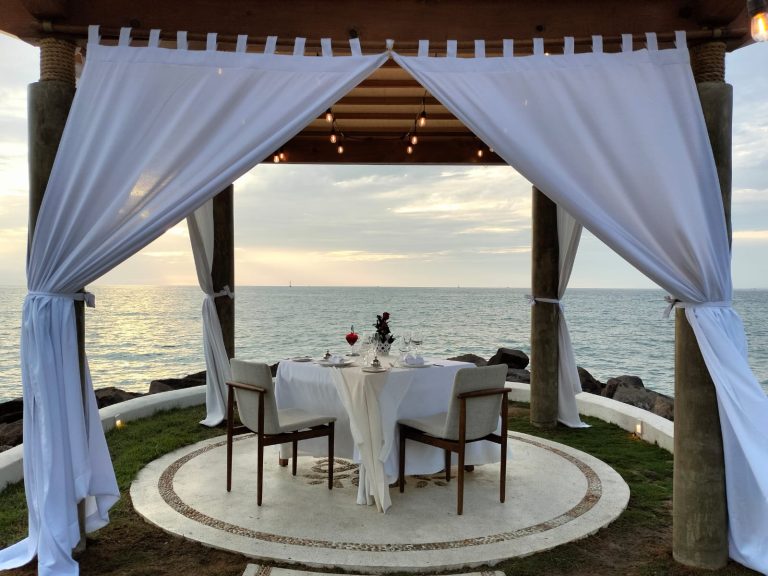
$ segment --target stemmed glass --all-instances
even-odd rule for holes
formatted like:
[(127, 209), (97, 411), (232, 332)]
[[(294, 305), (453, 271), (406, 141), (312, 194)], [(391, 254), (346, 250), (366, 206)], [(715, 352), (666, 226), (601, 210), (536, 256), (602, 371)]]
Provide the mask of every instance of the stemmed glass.
[(400, 339), (399, 346), (398, 346), (403, 358), (410, 351), (411, 343), (411, 331), (406, 331), (401, 334)]
[(421, 347), (423, 343), (423, 336), (421, 330), (413, 330), (410, 335), (410, 342), (413, 346), (416, 354), (421, 354)]
[(359, 355), (355, 348), (355, 344), (358, 342), (359, 336), (354, 330), (354, 326), (352, 326), (350, 332), (345, 336), (346, 342), (350, 345), (351, 349), (349, 356), (357, 356)]

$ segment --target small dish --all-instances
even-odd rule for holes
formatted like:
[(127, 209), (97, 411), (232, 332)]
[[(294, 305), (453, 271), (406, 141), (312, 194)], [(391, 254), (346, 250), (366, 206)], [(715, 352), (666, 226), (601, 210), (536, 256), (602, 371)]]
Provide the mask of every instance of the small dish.
[(379, 373), (386, 372), (390, 369), (385, 367), (379, 367), (367, 366), (362, 368), (362, 371), (368, 373)]
[(290, 361), (297, 362), (308, 362), (312, 361), (312, 358), (307, 356), (301, 356), (299, 357), (294, 357), (289, 359)]

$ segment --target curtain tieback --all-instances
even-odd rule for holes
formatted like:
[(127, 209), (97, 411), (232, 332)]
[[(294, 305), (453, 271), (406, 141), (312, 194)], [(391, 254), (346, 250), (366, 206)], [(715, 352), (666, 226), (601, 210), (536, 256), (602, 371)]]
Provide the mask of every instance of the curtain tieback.
[(524, 296), (528, 301), (531, 307), (535, 306), (536, 302), (540, 302), (554, 304), (558, 305), (559, 308), (563, 308), (561, 300), (548, 298), (535, 297), (528, 294)]
[(41, 296), (53, 298), (64, 298), (79, 301), (84, 301), (87, 307), (95, 308), (95, 294), (88, 292), (64, 293), (58, 293), (35, 291), (30, 291), (27, 296)]
[(732, 302), (728, 301), (698, 302), (685, 302), (671, 296), (666, 296), (665, 300), (668, 304), (664, 312), (663, 316), (665, 319), (669, 317), (673, 308), (693, 308), (706, 307), (729, 308), (732, 306)]
[(208, 294), (207, 296), (212, 299), (219, 298), (217, 297), (227, 296), (232, 299), (235, 297), (234, 292), (231, 291), (229, 286), (225, 285), (221, 290), (212, 294)]

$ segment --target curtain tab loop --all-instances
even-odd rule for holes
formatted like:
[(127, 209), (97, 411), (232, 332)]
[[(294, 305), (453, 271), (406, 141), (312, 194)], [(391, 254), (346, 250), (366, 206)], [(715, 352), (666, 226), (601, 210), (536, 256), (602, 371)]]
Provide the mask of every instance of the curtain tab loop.
[(646, 33), (646, 41), (647, 49), (653, 51), (658, 50), (658, 46), (657, 37), (656, 33), (652, 32), (648, 32), (650, 33)]
[(598, 35), (594, 35), (592, 38), (592, 53), (598, 54), (603, 52), (603, 40), (602, 36)]
[(303, 56), (305, 51), (306, 38), (302, 37), (296, 37), (295, 39), (293, 55), (296, 56)]
[(386, 51), (392, 52), (394, 45), (394, 39), (386, 39), (385, 44)]
[(544, 55), (545, 52), (544, 47), (544, 38), (533, 38), (533, 55)]
[(575, 42), (574, 37), (570, 36), (564, 38), (563, 53), (567, 55), (572, 55), (575, 51)]
[(89, 25), (88, 30), (88, 43), (97, 45), (100, 43), (99, 26), (97, 25)]
[(238, 53), (245, 53), (247, 50), (247, 42), (248, 36), (243, 34), (237, 36), (236, 51)]
[(332, 52), (332, 42), (330, 38), (321, 38), (321, 49), (323, 57), (332, 57), (333, 53)]
[(675, 33), (675, 45), (678, 50), (687, 50), (687, 38), (685, 30), (676, 30)]
[(120, 29), (118, 45), (121, 46), (129, 46), (131, 41), (131, 27), (124, 27)]
[(630, 34), (622, 34), (622, 52), (633, 52), (633, 36)]
[(361, 45), (359, 37), (351, 38), (350, 37), (349, 41), (351, 52), (353, 56), (361, 56), (362, 52)]
[(159, 47), (160, 33), (160, 29), (151, 29), (150, 32), (148, 42), (148, 47), (155, 48)]
[(188, 50), (187, 31), (177, 31), (177, 50)]
[(485, 58), (486, 54), (485, 47), (485, 40), (475, 40), (474, 42), (475, 54), (475, 58)]
[(448, 40), (446, 50), (446, 56), (450, 58), (455, 58), (457, 55), (457, 40)]
[(417, 57), (427, 57), (429, 48), (429, 40), (421, 39), (418, 43), (418, 50)]
[(503, 57), (514, 57), (514, 43), (513, 39), (503, 39)]
[(217, 47), (217, 33), (208, 33), (207, 36), (206, 47), (206, 51), (216, 51)]
[(264, 54), (274, 54), (276, 49), (278, 37), (276, 36), (268, 36), (266, 43), (265, 42)]

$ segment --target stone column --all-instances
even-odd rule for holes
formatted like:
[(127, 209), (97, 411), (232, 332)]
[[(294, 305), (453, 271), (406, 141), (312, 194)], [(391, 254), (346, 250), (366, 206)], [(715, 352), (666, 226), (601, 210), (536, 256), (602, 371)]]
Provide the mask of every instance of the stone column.
[[(234, 293), (235, 285), (234, 241), (233, 204), (233, 185), (230, 185), (214, 197), (213, 206), (214, 230), (214, 246), (212, 266), (212, 273), (213, 289), (217, 292), (228, 286)], [(222, 296), (215, 299), (217, 311), (221, 326), (225, 348), (230, 359), (235, 356), (235, 301), (231, 298)]]
[[(715, 389), (692, 330), (681, 308), (675, 314), (675, 415), (673, 517), (673, 556), (680, 563), (699, 568), (718, 569), (727, 565), (728, 555), (727, 510), (722, 439)], [(691, 49), (691, 61), (718, 173), (728, 232), (730, 241), (732, 87), (724, 82), (725, 43), (711, 42)]]
[[(531, 324), (531, 364), (530, 418), (533, 425), (543, 428), (551, 428), (557, 426), (558, 398), (558, 367), (559, 309), (556, 304), (538, 302), (532, 307)], [(556, 204), (534, 186), (533, 191), (532, 222), (532, 290), (535, 297), (557, 299), (559, 278), (559, 252)]]
[[(28, 138), (29, 194), (28, 255), (30, 251), (38, 215), (75, 92), (75, 45), (69, 42), (52, 38), (45, 38), (40, 41), (40, 80), (28, 86)], [(75, 301), (74, 305), (78, 339), (78, 353), (81, 369), (81, 391), (84, 396), (86, 386), (83, 367), (85, 361), (84, 338), (85, 331), (84, 316), (84, 303)], [(83, 503), (78, 506), (82, 539), (74, 551), (82, 551), (85, 547), (84, 517), (85, 511)]]

